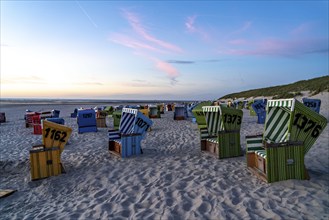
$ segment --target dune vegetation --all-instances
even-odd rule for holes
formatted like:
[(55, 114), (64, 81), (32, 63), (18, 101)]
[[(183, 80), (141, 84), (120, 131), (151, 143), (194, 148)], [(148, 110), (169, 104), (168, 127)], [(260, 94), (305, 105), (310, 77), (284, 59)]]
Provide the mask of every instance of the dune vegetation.
[(273, 99), (287, 98), (291, 98), (302, 95), (302, 91), (309, 91), (311, 95), (315, 95), (322, 92), (329, 91), (329, 76), (320, 77), (306, 80), (304, 80), (293, 83), (285, 85), (269, 87), (265, 88), (256, 89), (229, 94), (224, 96), (218, 99), (225, 99), (244, 98), (264, 96), (273, 97)]

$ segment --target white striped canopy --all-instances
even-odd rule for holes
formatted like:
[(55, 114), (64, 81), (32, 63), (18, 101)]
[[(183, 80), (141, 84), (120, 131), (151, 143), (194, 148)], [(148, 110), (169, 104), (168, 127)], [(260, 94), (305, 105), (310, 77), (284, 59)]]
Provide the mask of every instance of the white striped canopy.
[(327, 125), (327, 119), (321, 115), (316, 112), (305, 106), (296, 99), (282, 99), (278, 100), (269, 100), (267, 103), (267, 114), (265, 123), (264, 140), (269, 143), (279, 143), (289, 141), (303, 141), (305, 148), (305, 153), (307, 153), (318, 137)]

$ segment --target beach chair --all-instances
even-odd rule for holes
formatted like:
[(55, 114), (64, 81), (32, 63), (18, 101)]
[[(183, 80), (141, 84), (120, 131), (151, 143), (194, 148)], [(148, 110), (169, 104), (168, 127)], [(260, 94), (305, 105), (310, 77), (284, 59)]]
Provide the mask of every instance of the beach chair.
[(103, 110), (106, 111), (108, 116), (112, 115), (114, 110), (113, 106), (108, 106)]
[(267, 113), (264, 129), (264, 133), (252, 136), (246, 136), (247, 167), (249, 168), (262, 179), (270, 183), (272, 182), (290, 179), (308, 179), (309, 177), (304, 164), (304, 157), (326, 126), (327, 122), (326, 118), (307, 107), (295, 99), (282, 99), (280, 100), (268, 100), (266, 109)]
[(165, 107), (163, 102), (162, 104), (158, 104), (157, 106), (160, 112), (160, 114), (164, 114), (164, 109)]
[(77, 116), (78, 110), (79, 109), (75, 108), (73, 113), (70, 114), (71, 119), (72, 118), (76, 118)]
[(96, 111), (92, 109), (79, 109), (77, 114), (78, 132), (78, 133), (93, 132), (97, 132)]
[(58, 124), (64, 125), (65, 124), (65, 120), (62, 118), (48, 118), (44, 120), (48, 121)]
[(321, 100), (319, 99), (315, 99), (303, 98), (302, 101), (304, 105), (310, 108), (314, 111), (318, 113), (320, 112)]
[(160, 108), (159, 110), (158, 106), (154, 105), (149, 105), (149, 118), (161, 118), (160, 112)]
[(175, 107), (174, 116), (174, 120), (184, 120), (186, 119), (186, 115), (187, 113), (185, 105), (179, 105), (178, 103)]
[(204, 113), (202, 109), (203, 106), (211, 106), (212, 104), (212, 102), (210, 101), (205, 101), (207, 102), (202, 102), (195, 106), (192, 111), (193, 116), (196, 118), (196, 121), (198, 125), (199, 130), (202, 129), (206, 129), (207, 127), (206, 121)]
[(97, 128), (105, 128), (107, 127), (106, 123), (106, 119), (107, 113), (105, 110), (97, 110), (96, 113), (96, 120)]
[(25, 120), (25, 126), (26, 128), (31, 127), (33, 127), (33, 116), (38, 115), (39, 115), (39, 113), (30, 111), (29, 110), (27, 111), (26, 112), (24, 116)]
[(109, 144), (109, 151), (114, 154), (123, 158), (128, 157), (134, 155), (138, 155), (142, 153), (141, 142), (145, 135), (148, 129), (152, 126), (153, 122), (139, 111), (136, 109), (127, 108), (123, 108), (121, 117), (119, 130), (108, 130)]
[(172, 111), (172, 104), (167, 104), (166, 107), (166, 111)]
[(258, 100), (254, 102), (251, 106), (256, 114), (257, 114), (258, 120), (257, 118), (257, 123), (259, 124), (263, 124), (265, 123), (266, 113), (266, 106), (267, 100), (265, 99), (263, 100)]
[(33, 130), (33, 134), (37, 135), (41, 135), (42, 133), (41, 119), (40, 114), (36, 114), (38, 115), (34, 115), (32, 118)]
[(5, 112), (0, 112), (0, 123), (5, 123), (6, 121), (6, 119)]
[(115, 111), (114, 111), (112, 115), (113, 119), (113, 121), (114, 129), (117, 130), (119, 129), (120, 123), (122, 112), (122, 110), (117, 110)]
[(144, 116), (149, 117), (149, 112), (148, 108), (144, 109), (139, 109), (139, 110)]
[(60, 110), (52, 110), (51, 113), (51, 118), (59, 118), (60, 112)]
[(61, 155), (68, 140), (72, 132), (72, 129), (66, 126), (49, 121), (49, 117), (48, 119), (42, 121), (42, 145), (37, 145), (32, 147), (30, 151), (30, 163), (31, 179), (34, 180), (45, 178), (51, 176), (55, 176), (65, 172), (63, 164), (61, 161)]
[(220, 105), (218, 106), (203, 106), (202, 108), (205, 115), (206, 122), (207, 126), (208, 137), (203, 137), (201, 140), (201, 150), (209, 152), (217, 156), (219, 159), (233, 157), (242, 155), (240, 143), (240, 131), (242, 120), (243, 114), (242, 110), (226, 107)]

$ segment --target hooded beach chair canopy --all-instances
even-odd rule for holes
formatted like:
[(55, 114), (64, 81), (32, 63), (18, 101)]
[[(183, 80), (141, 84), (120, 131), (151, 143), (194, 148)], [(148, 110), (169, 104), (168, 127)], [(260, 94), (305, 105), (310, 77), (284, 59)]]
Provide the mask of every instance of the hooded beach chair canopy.
[(212, 102), (210, 101), (205, 101), (198, 104), (193, 108), (192, 113), (193, 115), (196, 119), (197, 124), (199, 129), (202, 128), (207, 128), (206, 121), (202, 107), (205, 106), (211, 106), (212, 104)]
[[(219, 105), (220, 106), (204, 106), (202, 107), (205, 117), (207, 128), (207, 135), (204, 131), (203, 133), (204, 129), (200, 129), (201, 137), (201, 150), (205, 150), (215, 154), (219, 158), (226, 158), (230, 157), (241, 156), (240, 135), (240, 130), (242, 122), (243, 112), (242, 110), (227, 107)], [(205, 136), (208, 135), (208, 137)]]
[(218, 106), (203, 106), (202, 108), (204, 113), (208, 131), (210, 136), (216, 136), (219, 131), (229, 131), (240, 130), (241, 126), (243, 113), (242, 110), (225, 107), (220, 105)]
[(289, 141), (303, 141), (305, 148), (305, 153), (307, 153), (316, 140), (327, 125), (327, 119), (323, 116), (317, 113), (304, 105), (296, 99), (282, 99), (280, 100), (269, 100), (267, 106), (267, 115), (265, 125), (265, 130), (263, 140), (269, 143), (277, 143)]
[(247, 148), (247, 166), (253, 169), (257, 175), (269, 182), (279, 181), (289, 179), (307, 179), (308, 175), (304, 163), (304, 159), (305, 155), (310, 149), (326, 126), (327, 122), (326, 118), (307, 107), (295, 99), (281, 99), (279, 100), (268, 100), (266, 110), (267, 112), (263, 135), (253, 136), (246, 136)]
[(133, 155), (139, 155), (141, 152), (141, 140), (145, 137), (146, 133), (153, 123), (151, 120), (138, 110), (129, 108), (123, 108), (120, 123), (119, 130), (109, 130), (108, 134), (109, 140), (109, 148), (110, 152), (114, 152), (122, 157), (127, 157)]
[(186, 119), (187, 115), (187, 110), (185, 106), (186, 105), (181, 104), (177, 104), (175, 105), (174, 114), (174, 119), (178, 119), (182, 120)]
[(266, 123), (265, 122), (266, 112), (267, 99), (262, 99), (264, 100), (258, 100), (254, 102), (251, 106), (256, 113), (258, 118), (257, 123), (262, 124)]

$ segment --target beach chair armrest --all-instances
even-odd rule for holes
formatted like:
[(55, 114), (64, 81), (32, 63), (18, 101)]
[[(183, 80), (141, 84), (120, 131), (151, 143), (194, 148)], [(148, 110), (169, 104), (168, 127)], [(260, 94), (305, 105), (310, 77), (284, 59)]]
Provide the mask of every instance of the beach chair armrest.
[(136, 136), (140, 136), (143, 134), (139, 133), (133, 133), (129, 134), (121, 134), (121, 137), (125, 138), (124, 137)]
[(266, 143), (265, 141), (264, 148), (274, 148), (285, 147), (289, 147), (302, 146), (305, 144), (301, 141), (287, 141), (289, 142), (273, 143)]

